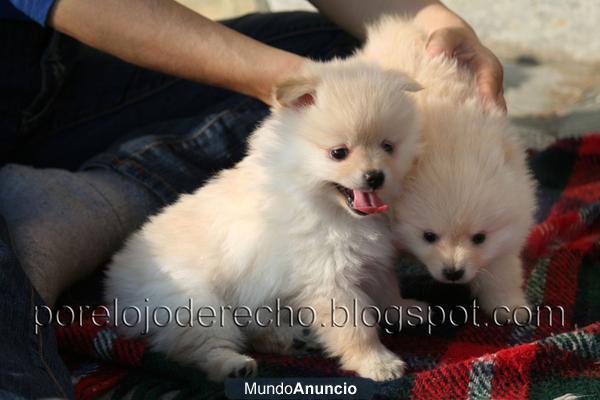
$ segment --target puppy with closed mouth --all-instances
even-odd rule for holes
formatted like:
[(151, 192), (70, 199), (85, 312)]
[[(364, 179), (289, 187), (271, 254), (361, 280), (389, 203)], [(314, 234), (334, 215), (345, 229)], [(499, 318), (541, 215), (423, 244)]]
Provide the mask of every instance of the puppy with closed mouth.
[[(404, 177), (413, 163), (417, 150), (419, 122), (411, 96), (421, 87), (405, 75), (352, 60), (310, 63), (299, 76), (278, 86), (274, 94), (278, 105), (251, 137), (247, 156), (233, 168), (222, 172), (193, 194), (186, 195), (154, 217), (130, 238), (109, 266), (106, 285), (106, 301), (118, 298), (120, 306), (154, 307), (163, 306), (173, 311), (191, 299), (196, 307), (244, 306), (251, 310), (266, 306), (275, 307), (276, 300), (293, 308), (312, 307), (315, 319), (310, 327), (318, 344), (330, 355), (339, 358), (342, 367), (369, 379), (384, 380), (402, 376), (404, 362), (380, 343), (373, 314), (367, 314), (367, 321), (332, 327), (332, 299), (337, 306), (366, 308), (374, 304), (380, 307), (422, 304), (401, 298), (390, 269), (395, 251), (389, 230), (389, 220), (383, 212), (398, 194)], [(256, 362), (243, 352), (248, 349), (289, 352), (298, 329), (284, 327), (264, 328), (251, 323), (246, 326), (235, 324), (229, 308), (219, 324), (181, 328), (173, 323), (151, 330), (147, 338), (152, 348), (175, 360), (202, 368), (211, 380), (220, 381), (227, 377), (249, 376), (256, 372)], [(140, 327), (128, 327), (120, 323), (117, 328), (126, 335), (139, 335)]]
[(394, 204), (394, 228), (398, 245), (421, 260), (435, 279), (447, 283), (469, 283), (472, 293), (477, 296), (483, 310), (491, 314), (496, 309), (503, 321), (512, 317), (513, 310), (518, 320), (526, 320), (528, 313), (519, 307), (528, 305), (523, 289), (522, 265), (520, 254), (533, 221), (535, 206), (535, 186), (526, 165), (525, 150), (512, 131), (507, 118), (501, 110), (483, 105), (478, 97), (476, 81), (469, 71), (459, 66), (456, 61), (442, 56), (432, 57), (426, 52), (426, 35), (409, 21), (399, 17), (386, 17), (369, 28), (367, 45), (357, 54), (357, 58), (380, 65), (384, 69), (404, 72), (421, 83), (425, 89), (415, 96), (423, 123), (421, 131), (422, 149), (404, 183), (404, 189)]

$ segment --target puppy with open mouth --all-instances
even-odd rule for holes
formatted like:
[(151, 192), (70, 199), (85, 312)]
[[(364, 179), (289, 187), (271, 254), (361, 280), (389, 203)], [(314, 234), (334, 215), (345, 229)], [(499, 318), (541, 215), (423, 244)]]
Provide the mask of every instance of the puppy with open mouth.
[[(343, 368), (357, 372), (362, 377), (384, 380), (402, 376), (404, 362), (381, 343), (371, 314), (364, 323), (332, 327), (332, 298), (338, 306), (399, 306), (420, 303), (402, 299), (390, 268), (393, 263), (394, 249), (385, 210), (401, 189), (401, 184), (417, 153), (419, 122), (412, 97), (421, 87), (405, 75), (354, 60), (336, 61), (326, 63), (310, 63), (301, 75), (276, 87), (275, 95), (278, 105), (252, 136), (248, 155), (234, 168), (222, 172), (193, 194), (185, 195), (148, 221), (114, 257), (107, 274), (106, 299), (118, 298), (121, 306), (154, 307), (161, 306), (173, 310), (191, 300), (198, 307), (244, 306), (252, 310), (265, 306), (273, 306), (277, 300), (293, 308), (312, 307), (316, 319), (311, 327), (317, 342), (331, 356), (338, 357)], [(173, 323), (151, 330), (148, 337), (151, 347), (175, 360), (202, 368), (212, 380), (220, 381), (227, 377), (248, 376), (256, 373), (256, 362), (243, 351), (248, 348), (289, 352), (297, 330), (280, 327), (266, 329), (253, 324), (241, 327), (234, 323), (232, 315), (225, 315), (219, 324), (183, 328)], [(140, 328), (120, 324), (118, 329), (126, 335), (139, 335)]]
[(416, 95), (417, 108), (422, 120), (422, 150), (406, 179), (403, 191), (394, 205), (394, 228), (398, 245), (421, 260), (435, 279), (447, 283), (468, 283), (485, 311), (491, 315), (496, 309), (505, 321), (513, 317), (521, 321), (528, 319), (528, 305), (523, 289), (522, 265), (520, 254), (533, 221), (535, 206), (535, 186), (526, 165), (525, 150), (510, 127), (508, 119), (500, 109), (484, 106), (478, 96), (475, 77), (467, 70), (458, 65), (456, 60), (443, 57), (431, 57), (426, 51), (426, 35), (411, 22), (399, 17), (386, 17), (369, 28), (367, 45), (357, 54), (357, 58), (377, 64), (386, 70), (401, 71), (419, 81), (425, 88)]

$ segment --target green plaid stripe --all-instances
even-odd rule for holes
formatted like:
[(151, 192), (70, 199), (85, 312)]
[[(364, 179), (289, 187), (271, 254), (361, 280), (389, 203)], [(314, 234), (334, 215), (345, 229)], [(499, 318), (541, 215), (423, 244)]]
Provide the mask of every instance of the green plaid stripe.
[(468, 398), (471, 400), (485, 400), (490, 399), (492, 388), (492, 380), (494, 376), (493, 371), (494, 366), (493, 357), (480, 357), (473, 361), (471, 367), (471, 371), (469, 376), (468, 393)]

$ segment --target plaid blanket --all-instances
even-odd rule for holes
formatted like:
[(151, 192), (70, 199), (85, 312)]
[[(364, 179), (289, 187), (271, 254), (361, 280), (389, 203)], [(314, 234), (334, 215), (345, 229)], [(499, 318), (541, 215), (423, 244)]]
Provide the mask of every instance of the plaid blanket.
[[(538, 223), (530, 234), (524, 255), (527, 294), (532, 304), (552, 306), (554, 315), (527, 326), (497, 326), (484, 316), (479, 314), (479, 325), (420, 327), (411, 328), (394, 335), (383, 335), (382, 341), (408, 363), (408, 372), (403, 378), (376, 384), (378, 399), (550, 399), (571, 393), (600, 399), (600, 248), (600, 134), (591, 134), (583, 138), (561, 140), (543, 151), (530, 153), (530, 165), (540, 185)], [(85, 317), (82, 323), (56, 329), (61, 351), (71, 370), (78, 398), (89, 399), (110, 391), (114, 399), (133, 394), (133, 398), (158, 398), (169, 391), (178, 398), (223, 398), (223, 386), (207, 382), (199, 371), (170, 362), (161, 355), (149, 351), (142, 341), (122, 339), (109, 327), (96, 327)], [(256, 354), (260, 377), (301, 377), (352, 376), (349, 372), (338, 370), (335, 361), (315, 354), (293, 357)], [(464, 287), (434, 283), (409, 261), (404, 260), (399, 267), (407, 294), (447, 306), (469, 302), (469, 296)], [(557, 312), (559, 305), (564, 311), (564, 322), (562, 313)]]

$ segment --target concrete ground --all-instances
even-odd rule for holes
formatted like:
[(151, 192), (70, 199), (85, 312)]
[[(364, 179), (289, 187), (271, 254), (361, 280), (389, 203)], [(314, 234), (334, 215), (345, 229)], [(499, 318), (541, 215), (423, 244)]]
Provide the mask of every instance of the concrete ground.
[[(517, 2), (513, 0), (446, 0), (445, 3), (472, 24), (482, 39), (501, 59), (505, 68), (505, 93), (510, 117), (519, 133), (531, 148), (541, 148), (552, 142), (556, 138), (582, 135), (587, 132), (600, 131), (600, 35), (593, 33), (600, 18), (600, 2), (585, 0), (525, 0)], [(300, 0), (178, 0), (205, 15), (216, 20), (255, 11), (315, 10), (308, 2)]]

